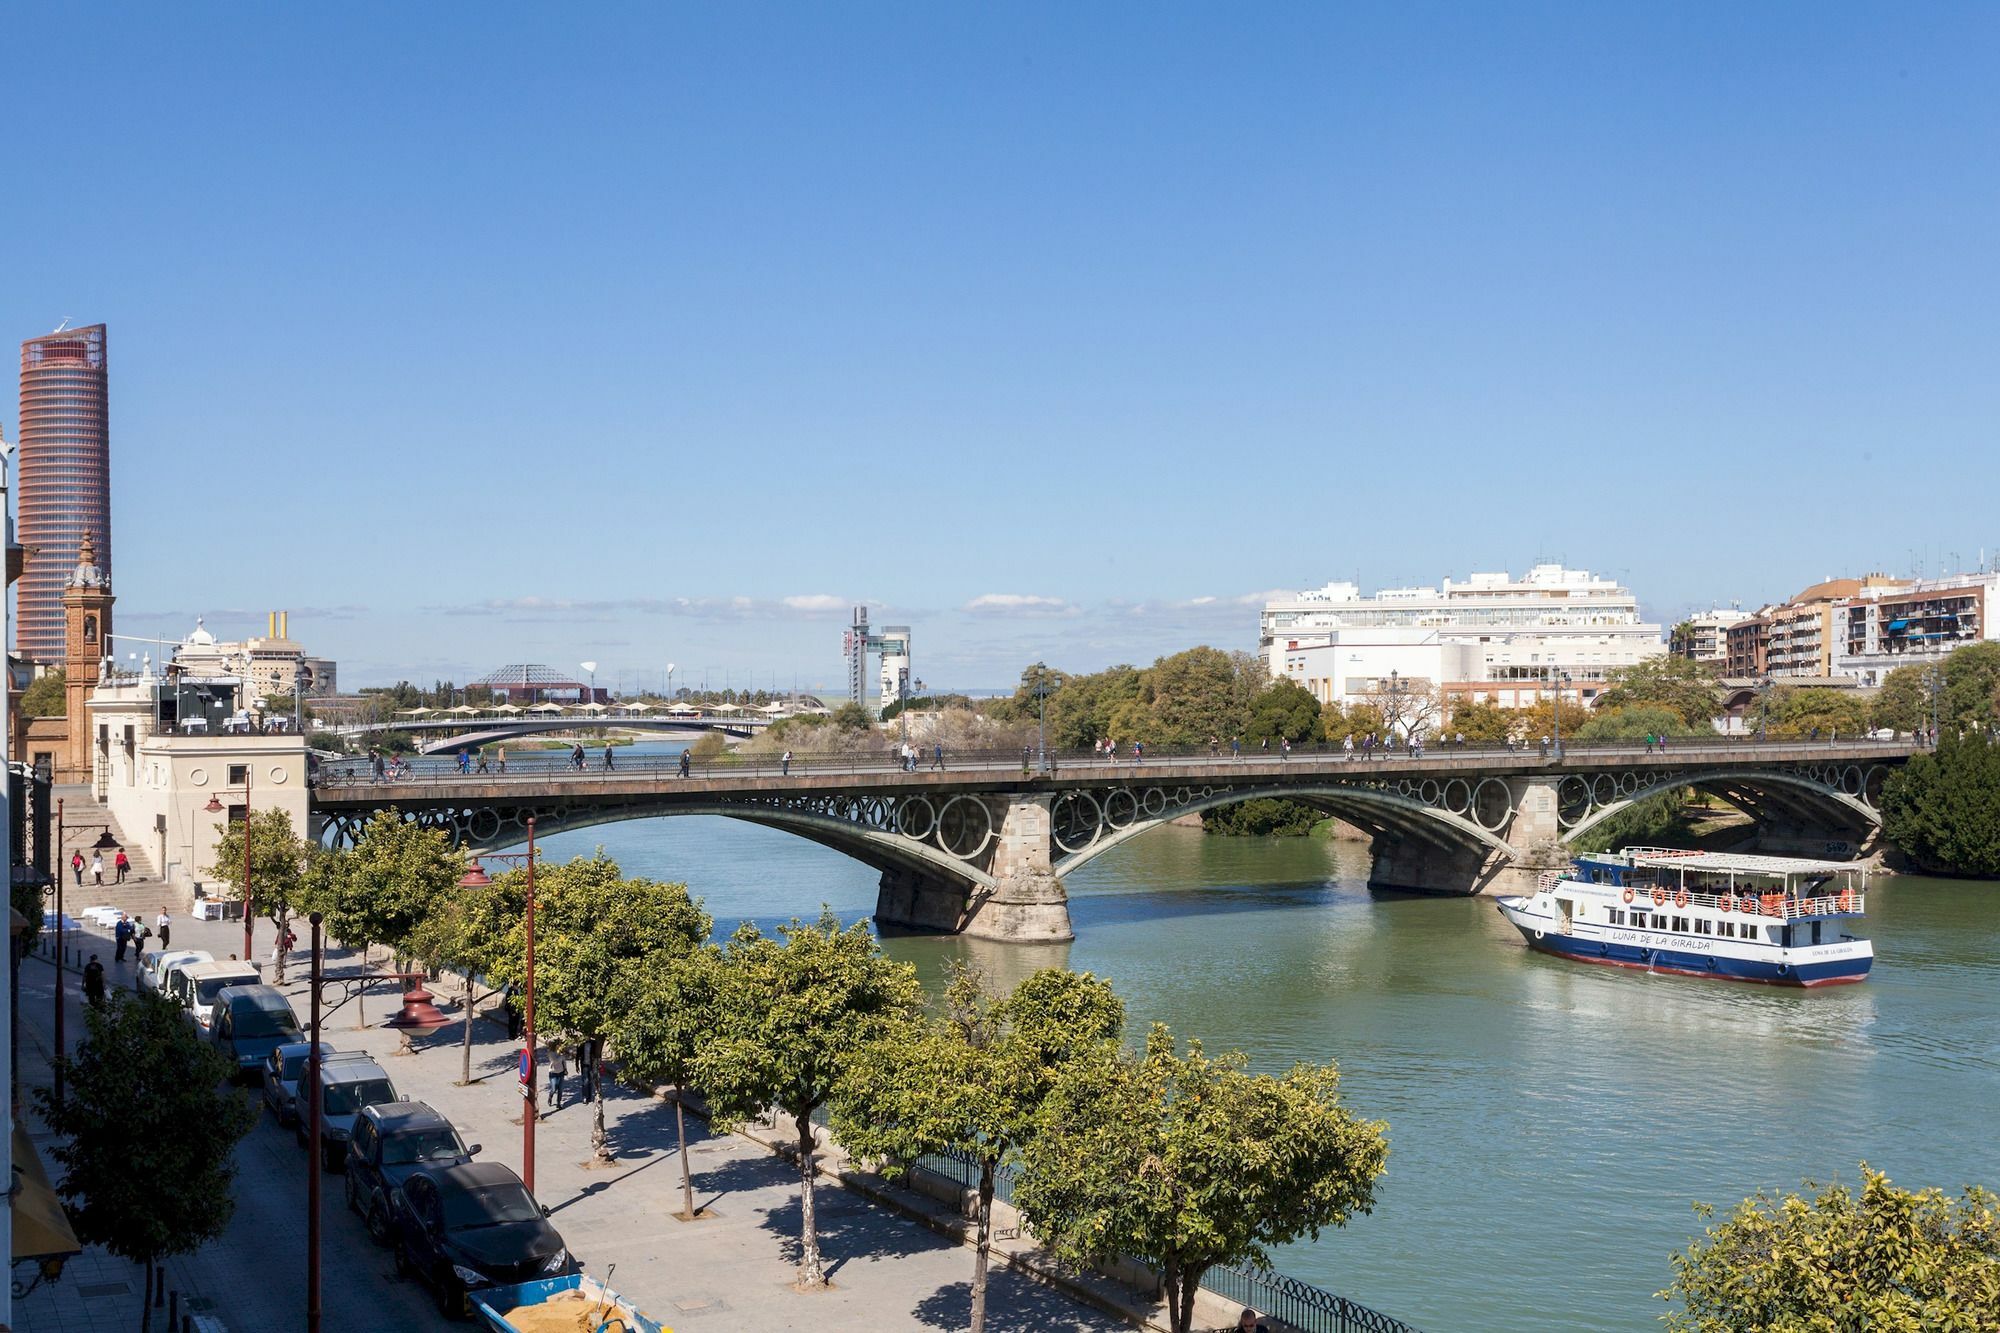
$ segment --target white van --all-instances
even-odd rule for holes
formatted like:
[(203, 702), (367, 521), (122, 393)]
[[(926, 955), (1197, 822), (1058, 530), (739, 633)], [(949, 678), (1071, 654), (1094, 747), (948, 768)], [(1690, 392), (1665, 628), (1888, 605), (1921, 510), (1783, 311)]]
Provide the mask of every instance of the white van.
[(168, 992), (197, 1023), (204, 1035), (208, 1032), (217, 995), (225, 987), (235, 985), (254, 985), (262, 982), (262, 976), (253, 965), (239, 961), (209, 961), (184, 966), (170, 979)]
[(137, 980), (139, 989), (167, 993), (170, 974), (181, 968), (196, 963), (212, 961), (212, 955), (205, 951), (188, 949), (149, 950), (142, 956)]

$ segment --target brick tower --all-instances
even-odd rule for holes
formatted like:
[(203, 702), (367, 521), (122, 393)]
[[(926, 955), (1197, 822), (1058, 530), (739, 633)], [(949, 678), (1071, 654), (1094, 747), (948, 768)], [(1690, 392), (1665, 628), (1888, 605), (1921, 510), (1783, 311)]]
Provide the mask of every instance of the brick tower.
[(78, 563), (69, 576), (61, 596), (65, 627), (65, 690), (68, 727), (62, 768), (67, 771), (58, 781), (87, 782), (93, 778), (93, 763), (91, 725), (86, 701), (99, 680), (104, 659), (110, 655), (112, 594), (108, 577), (96, 564), (93, 534), (86, 529), (80, 543)]

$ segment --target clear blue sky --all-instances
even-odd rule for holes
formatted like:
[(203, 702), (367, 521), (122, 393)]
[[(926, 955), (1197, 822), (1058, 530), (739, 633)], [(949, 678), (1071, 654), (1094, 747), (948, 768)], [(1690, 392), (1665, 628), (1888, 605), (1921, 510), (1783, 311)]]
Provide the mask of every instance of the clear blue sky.
[(1662, 619), (1700, 603), (1775, 599), (1829, 574), (1972, 562), (1999, 547), (2000, 9), (1983, 5), (1146, 5), (31, 6), (8, 12), (3, 313), (10, 342), (73, 320), (111, 325), (117, 590), (122, 627), (179, 635), (199, 612), (227, 634), (288, 606), (295, 636), (341, 659), (345, 684), (456, 675), (522, 659), (731, 683), (837, 683), (845, 605), (916, 625), (919, 674), (938, 685), (1005, 684), (1032, 658), (1088, 668), (1205, 642), (1250, 646), (1260, 592), (1353, 576), (1372, 586), (1560, 558), (1626, 578)]

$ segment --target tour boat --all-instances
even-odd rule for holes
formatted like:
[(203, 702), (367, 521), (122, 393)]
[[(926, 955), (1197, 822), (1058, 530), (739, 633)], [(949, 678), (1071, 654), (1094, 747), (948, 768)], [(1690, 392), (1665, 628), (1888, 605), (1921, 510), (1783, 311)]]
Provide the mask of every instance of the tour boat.
[(1567, 958), (1659, 972), (1803, 987), (1863, 981), (1872, 967), (1872, 942), (1843, 932), (1841, 923), (1864, 914), (1865, 867), (1850, 862), (1639, 847), (1577, 856), (1570, 870), (1545, 874), (1534, 895), (1498, 897), (1498, 909), (1534, 949)]

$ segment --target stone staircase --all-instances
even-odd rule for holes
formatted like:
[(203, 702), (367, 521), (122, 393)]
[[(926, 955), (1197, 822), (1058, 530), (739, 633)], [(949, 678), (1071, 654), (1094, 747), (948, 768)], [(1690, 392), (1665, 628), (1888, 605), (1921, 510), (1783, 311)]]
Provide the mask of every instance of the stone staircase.
[[(188, 889), (171, 887), (160, 881), (150, 852), (141, 840), (130, 839), (107, 808), (94, 801), (87, 786), (58, 787), (56, 791), (64, 800), (63, 833), (53, 870), (64, 879), (65, 906), (71, 913), (97, 903), (112, 904), (149, 922), (162, 908), (178, 916), (190, 910), (192, 894)], [(125, 885), (115, 884), (115, 847), (101, 848), (105, 862), (103, 885), (93, 884), (88, 866), (106, 830), (126, 853), (131, 865)], [(70, 865), (71, 856), (80, 851), (86, 866), (80, 888)]]

